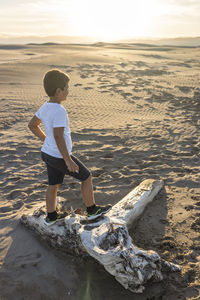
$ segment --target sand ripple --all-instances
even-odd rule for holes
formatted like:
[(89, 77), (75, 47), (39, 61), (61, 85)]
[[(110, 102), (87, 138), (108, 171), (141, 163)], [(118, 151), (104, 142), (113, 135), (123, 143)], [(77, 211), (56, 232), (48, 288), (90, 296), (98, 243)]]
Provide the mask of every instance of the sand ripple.
[[(8, 295), (8, 290), (16, 291), (18, 286), (23, 286), (22, 295), (26, 295), (26, 281), (32, 296), (31, 281), (27, 281), (27, 273), (32, 279), (41, 272), (41, 283), (46, 281), (41, 262), (47, 267), (42, 255), (45, 251), (27, 234), (25, 238), (33, 243), (35, 250), (30, 252), (31, 247), (26, 244), (24, 253), (17, 242), (20, 236), (24, 236), (26, 231), (18, 228), (19, 219), (22, 214), (44, 203), (47, 183), (46, 169), (40, 158), (41, 142), (34, 138), (27, 127), (27, 123), (42, 103), (47, 100), (41, 86), (42, 75), (47, 69), (56, 67), (69, 72), (71, 78), (69, 99), (64, 104), (68, 111), (71, 125), (74, 153), (88, 166), (92, 173), (96, 200), (100, 205), (109, 202), (113, 204), (117, 202), (143, 180), (148, 178), (163, 179), (165, 183), (165, 188), (132, 228), (131, 233), (138, 246), (148, 249), (154, 249), (163, 257), (181, 265), (183, 269), (182, 275), (163, 283), (155, 289), (149, 288), (145, 299), (151, 295), (156, 297), (159, 293), (168, 297), (175, 295), (182, 297), (187, 292), (189, 296), (198, 297), (200, 265), (199, 258), (199, 210), (200, 206), (199, 191), (199, 126), (200, 92), (198, 79), (200, 63), (199, 49), (179, 49), (149, 48), (147, 53), (144, 46), (140, 49), (108, 47), (97, 45), (82, 52), (81, 48), (72, 47), (67, 49), (63, 46), (57, 50), (58, 55), (45, 48), (48, 54), (42, 58), (35, 57), (17, 64), (0, 65), (0, 77), (5, 87), (0, 91), (1, 107), (0, 133), (1, 141), (0, 155), (1, 159), (0, 169), (1, 197), (0, 215), (1, 219), (1, 263), (4, 269), (4, 277), (0, 282), (4, 296)], [(83, 206), (80, 193), (80, 184), (67, 176), (58, 194), (64, 197), (68, 206), (78, 207)], [(105, 277), (116, 292), (110, 299), (120, 299), (124, 294), (128, 300), (133, 298), (128, 293), (115, 285), (110, 278)], [(11, 270), (23, 271), (21, 279), (13, 278)], [(41, 294), (45, 291), (38, 281), (34, 281), (35, 286), (41, 288)], [(54, 274), (57, 286), (61, 285), (60, 277)], [(64, 294), (65, 282), (59, 292)], [(17, 248), (16, 254), (12, 248), (12, 242)], [(29, 53), (35, 52), (30, 46)], [(48, 274), (50, 282), (54, 279)], [(58, 261), (54, 261), (54, 269)], [(110, 286), (105, 291), (110, 292)], [(93, 274), (94, 281), (97, 275)], [(163, 52), (159, 55), (156, 51)]]

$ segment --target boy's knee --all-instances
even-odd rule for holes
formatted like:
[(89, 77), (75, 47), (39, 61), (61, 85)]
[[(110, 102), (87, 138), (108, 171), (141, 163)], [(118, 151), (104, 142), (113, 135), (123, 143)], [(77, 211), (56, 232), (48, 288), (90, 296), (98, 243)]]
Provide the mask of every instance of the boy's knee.
[(82, 182), (87, 182), (92, 180), (92, 174), (90, 172), (90, 175)]
[(54, 185), (49, 185), (48, 187), (51, 189), (57, 189), (60, 185), (61, 184), (56, 184)]

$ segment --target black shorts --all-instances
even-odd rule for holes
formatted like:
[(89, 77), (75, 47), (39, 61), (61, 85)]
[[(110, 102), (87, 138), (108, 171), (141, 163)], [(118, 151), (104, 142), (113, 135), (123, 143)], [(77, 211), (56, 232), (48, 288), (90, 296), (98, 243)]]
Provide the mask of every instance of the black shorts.
[(64, 160), (64, 159), (51, 156), (43, 152), (41, 152), (41, 156), (43, 161), (45, 162), (47, 166), (48, 180), (48, 184), (51, 185), (62, 184), (63, 182), (64, 177), (66, 174), (71, 176), (81, 181), (85, 181), (90, 175), (90, 172), (85, 165), (78, 160), (75, 156), (71, 155), (72, 160), (79, 166), (79, 172), (70, 172)]

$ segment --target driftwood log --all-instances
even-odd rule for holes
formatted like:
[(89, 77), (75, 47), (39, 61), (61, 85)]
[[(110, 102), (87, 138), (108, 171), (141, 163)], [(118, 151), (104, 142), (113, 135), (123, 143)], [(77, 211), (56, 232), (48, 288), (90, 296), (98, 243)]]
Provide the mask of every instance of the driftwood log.
[[(72, 210), (64, 219), (59, 221), (51, 226), (45, 226), (44, 221), (45, 207), (39, 208), (31, 215), (22, 215), (21, 222), (38, 233), (41, 238), (49, 242), (54, 247), (58, 248), (67, 253), (81, 255), (89, 255), (96, 259), (99, 263), (103, 265), (106, 270), (116, 278), (116, 280), (126, 288), (136, 293), (142, 293), (145, 288), (145, 285), (150, 279), (154, 281), (161, 281), (165, 272), (169, 272), (180, 271), (180, 267), (172, 263), (165, 261), (154, 251), (147, 251), (140, 249), (134, 245), (132, 240), (128, 233), (128, 229), (134, 220), (140, 216), (148, 203), (152, 201), (155, 196), (163, 186), (163, 181), (149, 179), (144, 181), (119, 202), (104, 216), (89, 222), (86, 216), (77, 213)], [(60, 209), (62, 211), (62, 203), (60, 203)]]

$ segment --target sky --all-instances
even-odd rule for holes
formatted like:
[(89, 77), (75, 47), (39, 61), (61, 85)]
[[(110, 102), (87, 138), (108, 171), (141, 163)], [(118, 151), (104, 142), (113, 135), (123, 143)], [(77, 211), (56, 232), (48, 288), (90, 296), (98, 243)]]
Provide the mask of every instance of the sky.
[(0, 35), (24, 36), (28, 36), (32, 35), (37, 36), (61, 35), (72, 36), (86, 36), (104, 40), (113, 40), (131, 38), (145, 38), (149, 37), (158, 38), (169, 37), (200, 36), (200, 0), (33, 0), (0, 0)]

